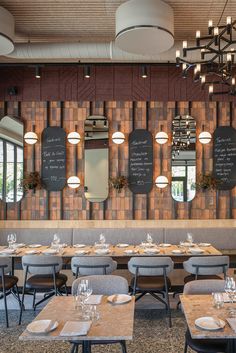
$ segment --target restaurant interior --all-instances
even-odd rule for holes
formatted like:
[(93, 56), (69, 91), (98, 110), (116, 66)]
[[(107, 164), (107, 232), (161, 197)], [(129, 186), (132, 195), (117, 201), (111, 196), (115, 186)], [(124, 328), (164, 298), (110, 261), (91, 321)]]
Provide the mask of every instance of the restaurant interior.
[(236, 68), (236, 2), (232, 0), (20, 0), (0, 0), (0, 353), (92, 353), (164, 353), (236, 353)]

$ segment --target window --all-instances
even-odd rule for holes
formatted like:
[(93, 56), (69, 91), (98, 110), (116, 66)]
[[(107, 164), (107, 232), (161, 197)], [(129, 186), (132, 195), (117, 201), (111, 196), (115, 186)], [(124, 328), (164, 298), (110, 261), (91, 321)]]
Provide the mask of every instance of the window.
[(13, 143), (3, 139), (0, 139), (0, 198), (6, 202), (15, 202), (20, 201), (23, 195), (23, 190), (21, 186), (21, 181), (23, 177), (23, 148)]

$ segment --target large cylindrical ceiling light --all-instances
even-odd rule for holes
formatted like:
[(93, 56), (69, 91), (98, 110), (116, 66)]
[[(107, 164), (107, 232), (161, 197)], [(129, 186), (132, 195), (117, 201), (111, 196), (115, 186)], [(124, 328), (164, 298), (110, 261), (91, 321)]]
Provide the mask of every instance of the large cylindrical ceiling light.
[(147, 55), (154, 55), (166, 51), (172, 47), (174, 43), (174, 18), (173, 9), (166, 3), (160, 0), (129, 0), (119, 6), (116, 12), (116, 45), (126, 52)]
[(14, 18), (11, 14), (11, 13), (1, 6), (0, 7), (0, 55), (5, 55), (11, 53), (14, 49), (14, 43), (13, 41), (15, 34), (14, 28), (15, 24)]

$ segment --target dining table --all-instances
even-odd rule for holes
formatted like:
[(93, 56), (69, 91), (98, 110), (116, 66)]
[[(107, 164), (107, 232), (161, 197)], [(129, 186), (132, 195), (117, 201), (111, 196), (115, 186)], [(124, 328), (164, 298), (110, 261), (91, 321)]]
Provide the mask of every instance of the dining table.
[[(197, 295), (182, 294), (180, 297), (181, 304), (187, 323), (192, 339), (205, 339), (210, 340), (223, 339), (227, 341), (227, 353), (236, 353), (236, 318), (233, 318), (233, 322), (235, 323), (235, 330), (232, 329), (227, 320), (230, 318), (230, 311), (232, 307), (236, 309), (236, 303), (225, 302), (223, 306), (219, 309), (215, 307), (213, 301), (213, 297), (211, 294), (203, 295)], [(204, 318), (207, 317), (211, 317), (215, 320), (223, 320), (225, 327), (214, 330), (209, 330), (201, 328), (196, 324), (196, 320), (200, 318)]]
[(65, 324), (69, 322), (81, 321), (81, 308), (75, 305), (75, 298), (72, 296), (55, 296), (42, 310), (33, 321), (44, 320), (52, 320), (52, 322), (57, 321), (58, 325), (54, 330), (50, 332), (37, 334), (29, 332), (27, 329), (22, 333), (19, 339), (23, 341), (43, 341), (52, 342), (65, 341), (69, 342), (73, 345), (75, 342), (82, 345), (83, 353), (91, 353), (91, 342), (99, 344), (99, 342), (106, 343), (113, 342), (128, 341), (133, 339), (134, 319), (135, 298), (131, 297), (129, 302), (122, 304), (114, 304), (113, 301), (109, 302), (107, 296), (103, 296), (100, 304), (96, 305), (99, 316), (98, 321), (93, 321), (87, 335), (82, 336), (71, 334), (64, 336), (62, 335), (62, 331)]

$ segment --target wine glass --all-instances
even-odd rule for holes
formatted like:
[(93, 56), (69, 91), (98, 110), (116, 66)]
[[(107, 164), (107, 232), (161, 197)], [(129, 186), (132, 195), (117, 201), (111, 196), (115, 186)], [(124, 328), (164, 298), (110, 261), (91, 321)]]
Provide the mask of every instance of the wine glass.
[(146, 241), (150, 246), (153, 242), (153, 239), (151, 235), (148, 233), (147, 232)]
[(193, 234), (191, 233), (187, 233), (187, 241), (191, 246), (193, 243)]
[[(233, 277), (226, 277), (225, 284), (225, 291), (227, 294), (231, 303), (232, 306), (235, 298), (236, 292), (236, 285), (235, 281)], [(230, 316), (232, 316), (234, 317), (236, 313), (236, 308), (230, 308)]]
[(7, 239), (9, 249), (12, 249), (14, 246), (15, 241), (16, 243), (16, 234), (14, 233), (10, 233), (12, 234), (8, 234)]
[(104, 235), (101, 233), (99, 237), (99, 240), (101, 244), (105, 244), (106, 240)]

